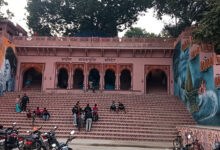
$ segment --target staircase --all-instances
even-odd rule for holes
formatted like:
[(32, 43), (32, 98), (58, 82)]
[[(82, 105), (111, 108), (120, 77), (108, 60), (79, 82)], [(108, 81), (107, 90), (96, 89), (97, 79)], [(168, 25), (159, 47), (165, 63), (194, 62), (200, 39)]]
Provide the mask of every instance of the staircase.
[[(189, 114), (184, 105), (177, 97), (171, 96), (164, 94), (132, 95), (96, 93), (68, 94), (49, 94), (37, 92), (26, 92), (30, 99), (28, 107), (32, 112), (38, 105), (42, 110), (45, 106), (49, 110), (51, 117), (49, 121), (45, 121), (40, 118), (36, 118), (36, 126), (38, 127), (42, 126), (42, 133), (51, 130), (54, 126), (58, 126), (56, 133), (57, 137), (63, 138), (67, 138), (70, 131), (75, 129), (76, 133), (76, 137), (84, 139), (96, 139), (119, 140), (137, 141), (156, 142), (172, 142), (176, 135), (177, 131), (175, 127), (178, 125), (194, 125), (195, 123), (191, 115)], [(23, 95), (21, 92), (10, 92), (12, 93), (7, 93), (0, 97), (0, 122), (5, 128), (10, 127), (13, 122), (17, 122), (17, 126), (21, 127), (18, 133), (25, 135), (27, 130), (32, 130), (32, 119), (26, 119), (26, 113), (15, 113), (15, 99), (18, 94)], [(84, 128), (79, 132), (73, 124), (72, 107), (77, 103), (75, 102), (80, 101), (80, 105), (83, 109), (88, 102), (92, 108), (95, 103), (98, 104), (99, 110), (99, 121), (92, 124), (92, 128), (91, 132), (86, 132)], [(125, 105), (127, 113), (121, 112), (118, 113), (110, 112), (109, 108), (112, 101), (113, 100), (117, 102), (120, 101)]]

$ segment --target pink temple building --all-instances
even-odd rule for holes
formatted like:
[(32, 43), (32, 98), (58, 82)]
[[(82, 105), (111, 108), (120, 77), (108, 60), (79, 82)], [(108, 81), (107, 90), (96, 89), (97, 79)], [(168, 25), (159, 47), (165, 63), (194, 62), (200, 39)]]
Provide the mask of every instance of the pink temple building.
[[(15, 90), (18, 91), (30, 89), (36, 89), (45, 92), (72, 92), (87, 91), (89, 88), (89, 82), (93, 82), (95, 88), (103, 92), (104, 91), (131, 92), (146, 93), (157, 90), (169, 94), (173, 94), (174, 85), (173, 80), (172, 60), (174, 49), (174, 38), (108, 38), (86, 37), (41, 37), (37, 36), (31, 37), (26, 36), (26, 34), (23, 30), (16, 33), (5, 32), (8, 30), (2, 30), (1, 35), (5, 35), (9, 36), (9, 43), (13, 44), (13, 48), (17, 57), (17, 71), (15, 83)], [(8, 29), (10, 22), (5, 22)]]
[[(181, 101), (186, 104), (187, 109), (193, 112), (198, 124), (207, 125), (220, 125), (219, 113), (220, 87), (220, 56), (215, 54), (213, 45), (207, 44), (199, 44), (192, 40), (192, 27), (185, 30), (177, 39), (173, 38), (122, 38), (76, 37), (45, 37), (37, 36), (29, 37), (24, 29), (18, 25), (16, 26), (7, 20), (0, 21), (0, 95), (5, 92), (10, 91), (39, 91), (47, 93), (75, 93), (86, 92), (93, 87), (99, 92), (110, 93), (132, 93), (139, 94), (158, 93), (162, 94), (162, 98), (166, 103), (166, 99), (163, 98), (164, 95), (177, 95)], [(184, 126), (176, 126), (183, 138), (189, 132), (195, 135), (201, 135), (199, 140), (202, 141), (205, 148), (210, 149), (215, 140), (215, 136), (220, 138), (220, 133), (219, 129), (211, 130), (207, 128)], [(190, 97), (195, 90), (198, 95)], [(186, 85), (192, 86), (188, 88), (188, 92), (186, 89)], [(206, 137), (210, 135), (208, 140), (202, 137)]]

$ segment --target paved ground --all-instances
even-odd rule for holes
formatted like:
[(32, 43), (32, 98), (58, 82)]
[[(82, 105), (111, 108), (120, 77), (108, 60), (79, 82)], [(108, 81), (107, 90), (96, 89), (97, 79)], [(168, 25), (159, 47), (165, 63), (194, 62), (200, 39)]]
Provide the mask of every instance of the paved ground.
[[(172, 145), (169, 143), (161, 143), (147, 142), (129, 141), (123, 141), (105, 140), (99, 140), (81, 139), (75, 139), (68, 145), (75, 150), (113, 150), (113, 149), (116, 150), (171, 150)], [(66, 141), (66, 139), (59, 139), (59, 141)]]

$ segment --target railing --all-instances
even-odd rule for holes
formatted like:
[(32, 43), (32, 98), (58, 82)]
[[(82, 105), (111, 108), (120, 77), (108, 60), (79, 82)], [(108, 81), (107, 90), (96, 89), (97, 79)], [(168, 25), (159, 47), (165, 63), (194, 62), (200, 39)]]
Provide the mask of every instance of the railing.
[(200, 62), (200, 71), (203, 71), (214, 65), (214, 61), (213, 57), (211, 57), (205, 60)]
[(173, 49), (173, 42), (176, 40), (173, 38), (117, 38), (119, 37), (113, 38), (109, 38), (89, 37), (42, 37), (38, 36), (32, 37), (21, 36), (17, 36), (13, 38), (14, 41), (17, 46), (73, 46), (78, 47), (76, 46), (83, 47), (90, 47), (88, 46), (97, 47), (139, 47), (143, 48), (148, 47), (158, 47), (164, 49), (166, 48)]
[[(199, 140), (199, 143), (201, 143), (204, 149), (205, 150), (212, 150), (212, 146), (215, 141), (219, 139), (220, 139), (220, 129), (217, 127), (198, 126), (197, 126), (178, 126), (177, 129), (180, 133), (180, 134), (183, 139), (184, 146), (185, 145), (188, 143), (186, 142), (191, 143), (194, 137), (195, 140), (195, 138)], [(186, 137), (187, 134), (189, 134), (193, 137), (192, 138), (187, 140)]]

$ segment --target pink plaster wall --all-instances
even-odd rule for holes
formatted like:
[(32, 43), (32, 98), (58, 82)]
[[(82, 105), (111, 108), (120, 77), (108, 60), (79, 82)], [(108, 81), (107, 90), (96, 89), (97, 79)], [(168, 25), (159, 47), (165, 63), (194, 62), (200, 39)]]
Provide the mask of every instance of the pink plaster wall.
[[(62, 60), (62, 57), (58, 57), (52, 56), (54, 57), (42, 56), (18, 56), (18, 63), (19, 61), (18, 70), (18, 75), (21, 77), (19, 78), (21, 81), (22, 75), (20, 71), (20, 64), (23, 63), (45, 63), (45, 70), (43, 76), (43, 85), (42, 90), (45, 91), (48, 89), (54, 88), (55, 86), (55, 78), (56, 80), (55, 73), (55, 63), (57, 62), (82, 63), (98, 63), (103, 64), (107, 63), (124, 64), (128, 64), (132, 63), (133, 65), (133, 75), (132, 73), (133, 80), (132, 82), (133, 86), (133, 90), (138, 91), (142, 93), (145, 93), (145, 83), (146, 83), (145, 79), (144, 66), (147, 65), (169, 65), (170, 67), (170, 78), (169, 82), (170, 86), (170, 90), (169, 93), (173, 95), (173, 83), (172, 62), (172, 58), (159, 58), (159, 62), (156, 58), (116, 58), (116, 57), (111, 61), (113, 62), (106, 62), (106, 57), (97, 57), (94, 59), (89, 60), (85, 60), (83, 61), (78, 58), (80, 57), (71, 57), (71, 60), (67, 61)], [(16, 90), (20, 90), (22, 82), (20, 81), (21, 82), (16, 82)], [(104, 76), (104, 72), (103, 71), (103, 75), (100, 76)]]

